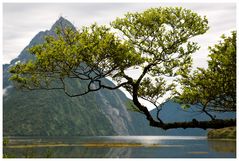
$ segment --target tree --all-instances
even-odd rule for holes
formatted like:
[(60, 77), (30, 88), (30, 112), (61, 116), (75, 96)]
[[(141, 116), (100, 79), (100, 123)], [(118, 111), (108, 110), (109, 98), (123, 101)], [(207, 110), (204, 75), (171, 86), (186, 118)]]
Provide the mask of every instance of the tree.
[(226, 37), (225, 35), (222, 35), (222, 41), (221, 41), (213, 47), (209, 47), (210, 54), (209, 55), (210, 59), (208, 62), (208, 69), (199, 68), (191, 75), (185, 75), (180, 81), (182, 92), (178, 96), (178, 101), (186, 106), (184, 107), (190, 107), (190, 105), (197, 105), (201, 111), (206, 113), (212, 120), (216, 119), (215, 116), (211, 115), (210, 112), (211, 111), (223, 112), (228, 111), (236, 112), (236, 33), (237, 32), (233, 31), (231, 36)]
[[(123, 86), (132, 96), (134, 105), (145, 115), (151, 126), (159, 127), (164, 129), (197, 127), (202, 128), (216, 128), (234, 123), (234, 121), (223, 122), (218, 120), (211, 124), (206, 121), (195, 122), (164, 123), (158, 114), (158, 121), (153, 118), (146, 107), (140, 103), (139, 98), (142, 98), (151, 102), (160, 110), (159, 98), (164, 96), (175, 88), (175, 84), (166, 82), (166, 77), (174, 78), (184, 73), (188, 73), (192, 63), (191, 55), (200, 48), (195, 42), (191, 42), (190, 38), (204, 33), (209, 29), (207, 19), (202, 17), (188, 9), (168, 7), (162, 8), (152, 8), (140, 13), (127, 13), (124, 18), (118, 18), (111, 23), (111, 27), (99, 26), (95, 24), (89, 27), (84, 27), (78, 31), (73, 31), (69, 29), (57, 29), (57, 37), (47, 37), (45, 43), (33, 47), (29, 50), (31, 54), (35, 55), (36, 59), (25, 63), (20, 63), (11, 68), (10, 72), (13, 74), (11, 78), (18, 86), (29, 89), (59, 89), (64, 91), (68, 96), (73, 97), (81, 96), (104, 88), (111, 90), (117, 89)], [(80, 89), (81, 91), (76, 93), (75, 91), (67, 88), (70, 79), (78, 79), (87, 82), (87, 86)], [(117, 86), (111, 87), (103, 84), (101, 80), (106, 77), (111, 77), (117, 82)], [(141, 69), (141, 72), (136, 79), (126, 74), (127, 69)]]

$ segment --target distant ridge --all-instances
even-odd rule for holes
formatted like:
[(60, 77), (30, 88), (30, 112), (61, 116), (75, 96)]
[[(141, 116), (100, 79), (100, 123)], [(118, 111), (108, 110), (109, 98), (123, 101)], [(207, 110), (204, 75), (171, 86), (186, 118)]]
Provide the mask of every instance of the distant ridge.
[[(158, 128), (150, 127), (144, 115), (136, 112), (127, 111), (130, 101), (121, 90), (117, 90), (112, 91), (106, 90), (102, 90), (80, 97), (74, 98), (70, 98), (61, 91), (34, 91), (24, 92), (16, 89), (9, 80), (10, 74), (8, 71), (10, 66), (15, 64), (17, 62), (24, 62), (30, 59), (34, 59), (34, 57), (28, 53), (28, 48), (34, 45), (42, 43), (47, 35), (55, 35), (54, 31), (59, 24), (64, 28), (70, 27), (76, 30), (72, 23), (61, 16), (53, 25), (50, 30), (42, 31), (38, 33), (22, 51), (17, 58), (13, 59), (10, 64), (3, 64), (3, 87), (5, 92), (3, 98), (3, 136), (58, 136), (93, 135), (198, 135), (206, 135), (206, 131), (199, 129), (176, 129), (164, 131)], [(172, 102), (168, 102), (161, 114), (164, 120), (169, 121), (183, 121), (191, 119), (195, 117), (179, 109), (179, 105)], [(71, 81), (71, 88), (79, 88), (85, 83), (80, 81)], [(115, 86), (112, 82), (107, 79), (103, 79), (105, 85)], [(235, 115), (228, 113), (226, 114), (222, 114), (222, 117), (230, 117)], [(151, 113), (155, 116), (157, 110), (152, 110)], [(199, 115), (200, 119), (206, 118), (208, 116)]]

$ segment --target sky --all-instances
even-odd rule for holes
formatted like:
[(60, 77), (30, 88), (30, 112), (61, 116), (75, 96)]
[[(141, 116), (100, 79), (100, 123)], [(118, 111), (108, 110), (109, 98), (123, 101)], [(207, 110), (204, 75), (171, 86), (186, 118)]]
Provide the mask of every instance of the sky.
[(193, 67), (207, 67), (208, 53), (208, 46), (211, 46), (215, 44), (219, 41), (222, 34), (229, 34), (231, 31), (236, 29), (236, 3), (3, 3), (3, 56), (2, 64), (9, 63), (11, 60), (17, 57), (24, 48), (28, 45), (30, 41), (38, 32), (50, 29), (57, 19), (62, 16), (70, 21), (78, 28), (89, 25), (95, 22), (99, 24), (108, 24), (117, 17), (123, 17), (124, 14), (128, 12), (138, 12), (143, 11), (151, 7), (170, 6), (179, 6), (190, 9), (202, 16), (206, 16), (208, 18), (210, 29), (203, 35), (198, 36), (193, 39), (194, 41), (198, 42), (201, 47), (193, 56)]

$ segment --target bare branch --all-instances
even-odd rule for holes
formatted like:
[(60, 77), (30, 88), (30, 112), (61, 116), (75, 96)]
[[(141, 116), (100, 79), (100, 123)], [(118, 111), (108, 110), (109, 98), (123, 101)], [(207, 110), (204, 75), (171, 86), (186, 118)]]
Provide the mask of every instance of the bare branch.
[(125, 85), (126, 85), (130, 82), (126, 82), (122, 83), (114, 87), (107, 86), (103, 85), (99, 85), (103, 88), (105, 88), (110, 90), (114, 90), (124, 86)]

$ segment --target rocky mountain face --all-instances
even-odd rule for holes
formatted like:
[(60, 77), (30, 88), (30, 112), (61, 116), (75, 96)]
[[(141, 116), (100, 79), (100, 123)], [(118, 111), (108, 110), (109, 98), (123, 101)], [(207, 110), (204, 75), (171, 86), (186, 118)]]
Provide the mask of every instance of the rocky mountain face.
[[(205, 135), (207, 131), (199, 129), (189, 129), (185, 130), (181, 129), (169, 130), (165, 131), (158, 128), (150, 127), (144, 115), (136, 112), (132, 112), (128, 110), (130, 101), (121, 90), (102, 90), (79, 97), (71, 98), (65, 95), (63, 91), (54, 90), (50, 91), (23, 91), (15, 88), (9, 80), (10, 74), (8, 71), (11, 66), (18, 62), (24, 62), (30, 59), (34, 59), (34, 57), (29, 54), (27, 50), (30, 47), (43, 42), (46, 35), (55, 35), (54, 31), (57, 26), (75, 28), (69, 21), (61, 17), (56, 22), (51, 29), (43, 32), (39, 32), (23, 50), (17, 58), (12, 60), (10, 64), (3, 64), (3, 135), (8, 136), (60, 136), (69, 135), (73, 136), (78, 135)], [(183, 111), (178, 104), (170, 102), (164, 106), (166, 106), (165, 110), (162, 110), (162, 114), (163, 120), (170, 121), (185, 121), (194, 118), (194, 116), (189, 116), (187, 112)], [(71, 88), (80, 88), (85, 82), (79, 81), (71, 81)], [(115, 86), (112, 82), (104, 78), (104, 84)], [(228, 114), (228, 117), (234, 117), (235, 114)], [(151, 114), (155, 115), (157, 111), (153, 110)], [(207, 117), (200, 115), (200, 119)]]
[[(80, 97), (75, 98), (71, 98), (65, 95), (63, 91), (23, 91), (15, 88), (9, 80), (10, 75), (8, 71), (11, 66), (18, 62), (24, 62), (30, 59), (34, 59), (34, 57), (28, 53), (27, 49), (44, 41), (44, 37), (48, 35), (55, 35), (54, 31), (59, 24), (62, 28), (69, 27), (76, 29), (69, 21), (61, 17), (52, 27), (51, 29), (43, 32), (39, 32), (23, 50), (17, 58), (11, 61), (11, 63), (3, 65), (3, 86), (4, 90), (3, 101), (3, 130), (4, 135), (85, 135), (121, 135), (144, 134), (142, 133), (137, 133), (136, 126), (132, 124), (132, 115), (135, 113), (127, 111), (127, 102), (130, 101), (120, 90), (108, 91), (110, 90), (103, 90)], [(72, 81), (71, 84), (72, 88), (79, 88), (85, 83), (80, 81)], [(104, 82), (109, 85), (113, 86), (115, 85), (105, 78)], [(141, 122), (146, 120), (138, 118)], [(158, 128), (156, 131), (160, 131)]]

